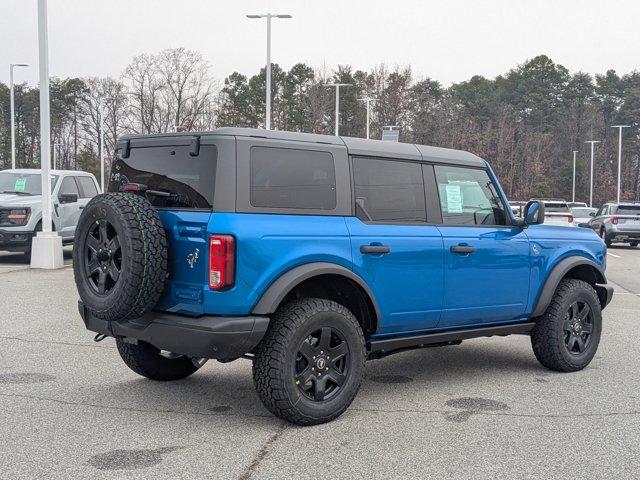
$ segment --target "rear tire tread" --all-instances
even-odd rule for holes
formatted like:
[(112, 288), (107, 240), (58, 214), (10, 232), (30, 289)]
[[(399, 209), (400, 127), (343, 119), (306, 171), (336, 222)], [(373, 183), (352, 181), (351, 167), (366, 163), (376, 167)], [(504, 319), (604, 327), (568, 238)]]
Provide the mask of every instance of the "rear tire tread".
[(123, 339), (117, 338), (116, 344), (121, 357), (125, 363), (131, 370), (140, 375), (153, 380), (162, 381), (169, 381), (182, 379), (187, 377), (199, 370), (188, 357), (184, 356), (172, 359), (166, 358), (160, 355), (160, 351), (148, 343), (140, 341), (136, 344), (127, 343)]
[(253, 363), (253, 376), (256, 390), (262, 402), (273, 415), (298, 425), (313, 425), (328, 422), (340, 416), (349, 406), (355, 398), (355, 394), (341, 405), (339, 409), (326, 416), (319, 416), (311, 417), (300, 412), (290, 400), (284, 387), (284, 383), (292, 380), (283, 378), (284, 371), (280, 366), (286, 364), (287, 346), (297, 330), (304, 327), (306, 319), (318, 312), (334, 312), (346, 317), (354, 329), (359, 333), (363, 355), (361, 355), (362, 371), (365, 363), (365, 343), (360, 324), (349, 310), (342, 305), (330, 300), (315, 298), (307, 298), (300, 300), (295, 300), (281, 307), (273, 316), (265, 336), (257, 348)]

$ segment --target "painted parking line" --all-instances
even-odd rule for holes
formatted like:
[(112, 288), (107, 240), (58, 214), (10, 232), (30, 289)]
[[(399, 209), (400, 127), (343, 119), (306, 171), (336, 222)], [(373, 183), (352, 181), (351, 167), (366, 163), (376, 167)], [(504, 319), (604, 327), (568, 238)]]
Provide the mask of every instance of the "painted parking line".
[(610, 252), (607, 252), (607, 255), (617, 258), (621, 258), (621, 256), (619, 255), (614, 254)]

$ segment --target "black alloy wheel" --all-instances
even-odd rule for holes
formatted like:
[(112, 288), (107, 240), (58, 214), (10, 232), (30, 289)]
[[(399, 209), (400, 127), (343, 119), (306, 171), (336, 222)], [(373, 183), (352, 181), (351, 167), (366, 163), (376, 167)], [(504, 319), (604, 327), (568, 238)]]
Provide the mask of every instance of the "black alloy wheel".
[(113, 225), (108, 221), (104, 219), (100, 219), (95, 222), (92, 228), (88, 229), (85, 245), (85, 274), (90, 285), (94, 291), (100, 295), (108, 294), (116, 285), (119, 279), (122, 268), (122, 252), (118, 233)]
[(331, 327), (323, 327), (307, 337), (300, 346), (295, 359), (294, 382), (304, 396), (317, 402), (328, 400), (338, 394), (345, 382), (348, 374), (349, 357), (350, 353), (348, 345), (340, 331)]
[(565, 345), (569, 353), (573, 355), (581, 355), (589, 346), (591, 341), (593, 328), (593, 321), (591, 309), (586, 302), (577, 301), (571, 304), (565, 315), (563, 326), (564, 334), (564, 339)]

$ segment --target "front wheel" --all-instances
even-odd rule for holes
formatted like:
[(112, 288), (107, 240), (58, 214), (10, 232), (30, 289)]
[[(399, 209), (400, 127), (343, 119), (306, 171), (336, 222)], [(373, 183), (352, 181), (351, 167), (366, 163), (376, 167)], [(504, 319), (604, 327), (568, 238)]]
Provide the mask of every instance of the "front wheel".
[(630, 244), (631, 247), (634, 248), (638, 246), (639, 242), (637, 241), (631, 241)]
[(607, 247), (611, 247), (612, 244), (611, 239), (608, 238), (606, 234), (606, 230), (603, 228), (602, 228), (599, 233), (599, 235), (605, 243)]
[(532, 346), (536, 357), (542, 365), (552, 370), (567, 372), (581, 370), (589, 364), (595, 355), (600, 339), (602, 327), (602, 319), (601, 308), (597, 294), (591, 285), (581, 280), (573, 279), (566, 279), (561, 281), (557, 288), (554, 296), (544, 315), (537, 320), (531, 336)]
[(352, 402), (358, 391), (364, 374), (365, 352), (364, 338), (360, 325), (352, 313), (342, 305), (325, 299), (307, 298), (289, 303), (277, 311), (272, 318), (268, 331), (256, 350), (253, 365), (253, 376), (256, 389), (261, 400), (271, 413), (294, 424), (310, 425), (328, 422), (340, 416)]

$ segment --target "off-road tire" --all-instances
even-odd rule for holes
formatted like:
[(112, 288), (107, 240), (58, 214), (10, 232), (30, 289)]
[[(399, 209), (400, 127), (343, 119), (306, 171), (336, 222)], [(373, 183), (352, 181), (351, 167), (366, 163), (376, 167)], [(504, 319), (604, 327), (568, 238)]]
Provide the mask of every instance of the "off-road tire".
[[(587, 366), (594, 357), (598, 347), (602, 329), (602, 321), (601, 306), (597, 294), (592, 286), (585, 281), (574, 279), (564, 279), (559, 284), (550, 304), (543, 316), (536, 319), (536, 323), (531, 335), (531, 342), (535, 356), (542, 365), (552, 370), (563, 372), (579, 371)], [(563, 328), (566, 313), (575, 301), (586, 302), (592, 311), (592, 340), (580, 355), (570, 354), (565, 345), (565, 332)]]
[(131, 370), (140, 375), (153, 380), (162, 381), (169, 381), (182, 379), (187, 377), (196, 372), (198, 368), (189, 357), (183, 356), (178, 356), (175, 358), (168, 358), (162, 355), (159, 349), (146, 342), (140, 341), (136, 344), (127, 343), (122, 339), (117, 338), (116, 342), (119, 353), (124, 362)]
[[(114, 321), (139, 318), (153, 308), (158, 301), (163, 290), (167, 272), (167, 253), (165, 233), (157, 212), (146, 198), (130, 193), (110, 193), (95, 196), (84, 209), (76, 229), (74, 244), (74, 276), (78, 291), (85, 306), (95, 317), (109, 321)], [(109, 221), (119, 237), (121, 265), (120, 276), (110, 292), (101, 295), (92, 288), (85, 269), (88, 263), (86, 249), (90, 229), (103, 220)]]
[[(253, 364), (253, 377), (256, 390), (262, 402), (271, 413), (280, 418), (297, 425), (312, 425), (328, 422), (340, 416), (350, 405), (358, 392), (364, 373), (364, 367), (366, 356), (364, 338), (361, 327), (352, 313), (342, 305), (326, 299), (307, 298), (293, 301), (279, 308), (272, 318), (265, 336), (256, 349)], [(324, 326), (340, 330), (349, 349), (348, 375), (340, 391), (333, 397), (320, 401), (314, 401), (301, 393), (294, 381), (295, 371), (294, 365), (299, 345), (315, 330)]]
[(605, 244), (607, 247), (611, 247), (612, 243), (611, 239), (607, 236), (606, 231), (604, 228), (602, 228), (599, 233), (600, 236), (605, 243)]

